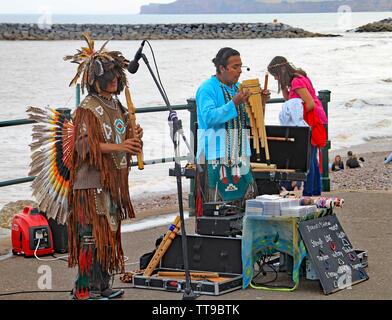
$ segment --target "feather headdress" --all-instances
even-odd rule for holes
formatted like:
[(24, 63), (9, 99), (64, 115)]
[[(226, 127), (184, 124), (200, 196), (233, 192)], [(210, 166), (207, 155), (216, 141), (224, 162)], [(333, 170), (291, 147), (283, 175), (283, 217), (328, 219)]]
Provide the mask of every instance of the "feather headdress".
[(73, 148), (73, 141), (74, 127), (71, 121), (67, 119), (64, 115), (53, 109), (47, 108), (29, 107), (27, 110), (30, 120), (35, 120), (38, 124), (34, 125), (32, 137), (34, 141), (30, 144), (31, 152), (32, 150), (29, 176), (36, 176), (32, 184), (33, 193), (39, 204), (39, 209), (45, 212), (48, 218), (55, 218), (60, 223), (65, 223), (68, 216), (68, 203), (67, 198), (69, 190), (70, 166), (71, 156)]
[(75, 85), (81, 76), (81, 88), (83, 93), (86, 86), (88, 90), (92, 86), (97, 78), (103, 75), (105, 71), (108, 71), (118, 66), (118, 76), (123, 88), (128, 84), (124, 70), (128, 67), (129, 61), (118, 51), (107, 51), (106, 46), (110, 39), (106, 41), (97, 52), (94, 47), (94, 42), (87, 33), (83, 32), (82, 35), (87, 44), (87, 47), (81, 47), (81, 49), (77, 49), (77, 53), (73, 55), (68, 55), (63, 58), (66, 61), (71, 59), (71, 63), (75, 63), (79, 65), (76, 74), (70, 83), (69, 86)]

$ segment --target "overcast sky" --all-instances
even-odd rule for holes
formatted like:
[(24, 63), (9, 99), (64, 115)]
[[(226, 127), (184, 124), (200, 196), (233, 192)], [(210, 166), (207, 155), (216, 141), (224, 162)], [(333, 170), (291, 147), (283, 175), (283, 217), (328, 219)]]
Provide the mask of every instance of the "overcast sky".
[[(149, 4), (150, 3), (170, 3), (176, 0), (0, 0), (0, 14), (11, 14), (15, 13), (24, 14), (40, 14), (44, 13), (59, 14), (135, 14), (140, 12), (140, 6)], [(304, 1), (326, 1), (324, 0), (285, 0), (289, 2)], [(264, 2), (280, 2), (283, 0), (257, 0)]]
[(110, 14), (135, 14), (140, 12), (140, 6), (151, 3), (168, 3), (176, 1), (174, 0), (56, 0), (0, 0), (0, 14), (10, 14), (14, 13), (25, 14), (40, 14), (49, 12), (53, 14), (101, 14), (105, 13)]

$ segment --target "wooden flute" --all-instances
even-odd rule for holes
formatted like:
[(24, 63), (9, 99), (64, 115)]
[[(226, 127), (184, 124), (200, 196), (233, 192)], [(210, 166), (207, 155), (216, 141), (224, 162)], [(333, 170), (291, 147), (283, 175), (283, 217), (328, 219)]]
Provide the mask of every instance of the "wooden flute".
[[(126, 99), (129, 112), (129, 117), (131, 130), (133, 133), (133, 137), (135, 137), (136, 121), (136, 117), (135, 112), (136, 114), (136, 109), (133, 104), (128, 87), (126, 87), (125, 90)], [(137, 156), (138, 169), (143, 171), (144, 167), (143, 158), (142, 153), (138, 153)]]

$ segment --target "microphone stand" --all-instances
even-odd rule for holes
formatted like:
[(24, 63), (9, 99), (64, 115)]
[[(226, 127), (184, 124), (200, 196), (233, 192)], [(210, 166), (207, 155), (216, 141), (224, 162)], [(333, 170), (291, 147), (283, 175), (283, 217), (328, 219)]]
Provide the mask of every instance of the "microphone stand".
[[(176, 117), (172, 119), (173, 123), (173, 132), (171, 138), (173, 142), (175, 154), (175, 167), (174, 171), (176, 178), (177, 182), (177, 186), (179, 207), (181, 226), (181, 231), (182, 247), (184, 263), (185, 279), (185, 286), (184, 291), (183, 300), (193, 300), (197, 298), (191, 287), (189, 270), (188, 259), (188, 251), (186, 234), (184, 217), (183, 206), (182, 192), (181, 169), (180, 158), (179, 141), (180, 143), (179, 137), (180, 133), (185, 142), (190, 153), (195, 160), (194, 154), (189, 145), (183, 133), (181, 120)], [(174, 111), (173, 110), (167, 97), (164, 93), (150, 65), (146, 56), (142, 52), (141, 56), (147, 67), (164, 101), (170, 112)], [(198, 166), (197, 161), (193, 161), (197, 164)]]

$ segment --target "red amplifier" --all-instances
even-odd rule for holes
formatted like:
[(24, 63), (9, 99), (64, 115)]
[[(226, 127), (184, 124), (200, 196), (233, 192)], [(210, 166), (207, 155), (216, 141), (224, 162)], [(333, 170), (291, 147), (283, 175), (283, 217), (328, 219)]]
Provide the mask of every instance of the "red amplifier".
[(28, 207), (24, 207), (23, 212), (15, 215), (12, 222), (12, 250), (13, 254), (21, 254), (26, 256), (33, 256), (36, 251), (36, 256), (50, 254), (54, 252), (52, 234), (46, 218), (41, 214), (37, 208)]

